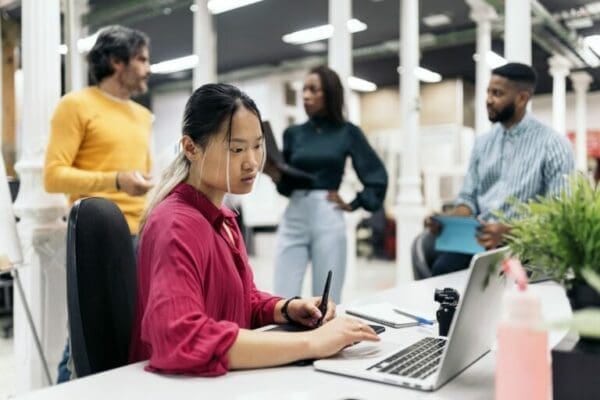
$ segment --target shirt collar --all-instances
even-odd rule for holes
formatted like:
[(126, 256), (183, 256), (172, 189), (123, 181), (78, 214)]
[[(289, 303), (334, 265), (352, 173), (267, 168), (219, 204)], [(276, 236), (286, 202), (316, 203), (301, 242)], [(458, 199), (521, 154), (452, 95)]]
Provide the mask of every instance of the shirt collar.
[(192, 186), (186, 183), (179, 183), (170, 193), (179, 195), (184, 200), (198, 210), (208, 221), (215, 229), (220, 229), (225, 219), (236, 219), (236, 214), (225, 206), (218, 208), (201, 192), (197, 190)]
[(504, 130), (504, 133), (509, 137), (516, 137), (527, 131), (531, 118), (530, 113), (526, 112), (522, 119), (516, 124), (509, 129), (508, 130)]

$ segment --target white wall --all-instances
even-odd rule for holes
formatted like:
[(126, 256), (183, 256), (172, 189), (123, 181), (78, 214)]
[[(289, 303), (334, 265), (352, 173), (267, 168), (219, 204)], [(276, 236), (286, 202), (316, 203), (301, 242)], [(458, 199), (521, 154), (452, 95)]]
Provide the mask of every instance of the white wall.
[[(285, 83), (296, 81), (303, 78), (303, 72), (299, 71), (285, 74), (277, 74), (266, 77), (230, 82), (245, 92), (255, 101), (263, 119), (270, 122), (276, 140), (280, 149), (282, 148), (282, 134), (288, 123), (288, 117), (293, 117), (298, 123), (301, 116), (305, 118), (300, 98), (296, 97), (296, 107), (285, 106)], [(250, 194), (238, 197), (241, 203), (245, 224), (249, 226), (276, 226), (280, 221), (287, 203), (287, 199), (279, 195), (273, 182), (267, 175), (261, 175), (257, 181), (253, 190)]]
[[(536, 95), (532, 100), (532, 114), (538, 119), (549, 126), (552, 126), (552, 94)], [(600, 110), (600, 92), (592, 92), (587, 94), (587, 123), (588, 129), (600, 129), (600, 113), (596, 110)], [(576, 114), (575, 105), (575, 94), (572, 92), (568, 92), (566, 98), (567, 107), (566, 112), (566, 125), (567, 131), (575, 131), (576, 127), (576, 123), (575, 118)]]
[(162, 171), (174, 158), (178, 150), (178, 143), (181, 137), (182, 118), (185, 105), (191, 93), (191, 89), (176, 89), (169, 91), (160, 91), (152, 94), (152, 107), (155, 119), (153, 126), (152, 138), (153, 156), (154, 158), (153, 163), (152, 174), (156, 177), (160, 176)]

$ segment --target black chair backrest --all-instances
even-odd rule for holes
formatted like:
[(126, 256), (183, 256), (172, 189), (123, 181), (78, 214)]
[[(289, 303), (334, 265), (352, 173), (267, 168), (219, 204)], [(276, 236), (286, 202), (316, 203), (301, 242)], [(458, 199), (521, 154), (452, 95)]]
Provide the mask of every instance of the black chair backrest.
[(76, 202), (72, 208), (69, 217), (67, 239), (67, 294), (71, 352), (77, 376), (80, 377), (125, 365), (128, 361), (128, 352), (136, 294), (136, 278), (135, 257), (129, 230), (123, 215), (114, 203), (102, 198), (85, 198)]
[(435, 249), (435, 236), (427, 230), (425, 230), (418, 235), (414, 240), (411, 246), (411, 256), (415, 281), (428, 278), (432, 276), (432, 266), (439, 253)]

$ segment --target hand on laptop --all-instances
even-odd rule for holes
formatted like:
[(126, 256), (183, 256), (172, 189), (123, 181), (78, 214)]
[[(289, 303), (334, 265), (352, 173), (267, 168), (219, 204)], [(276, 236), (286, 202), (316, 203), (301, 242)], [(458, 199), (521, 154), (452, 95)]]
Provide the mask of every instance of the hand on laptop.
[(358, 320), (344, 317), (338, 317), (316, 329), (305, 333), (309, 338), (311, 358), (316, 358), (318, 359), (328, 357), (337, 353), (346, 347), (362, 341), (380, 341), (379, 337), (369, 325)]
[[(321, 297), (311, 297), (311, 298), (292, 300), (289, 304), (288, 309), (288, 313), (292, 320), (298, 324), (313, 328), (318, 326), (318, 322), (320, 321), (322, 316), (319, 307), (321, 301)], [(333, 319), (335, 315), (336, 304), (330, 300), (327, 303), (327, 310), (326, 314), (322, 320), (323, 324)]]

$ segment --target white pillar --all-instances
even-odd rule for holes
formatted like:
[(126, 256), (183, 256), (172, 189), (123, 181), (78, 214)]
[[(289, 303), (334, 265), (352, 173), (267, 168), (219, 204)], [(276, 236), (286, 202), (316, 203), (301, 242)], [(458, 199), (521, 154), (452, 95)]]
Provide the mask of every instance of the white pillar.
[(397, 250), (396, 255), (397, 265), (396, 282), (401, 282), (414, 279), (410, 252), (412, 241), (423, 230), (423, 220), (425, 213), (421, 191), (421, 180), (419, 166), (419, 135), (420, 101), (419, 82), (415, 72), (419, 64), (419, 0), (400, 0), (401, 11), (400, 16), (400, 63), (403, 67), (400, 82), (401, 112), (401, 141), (402, 145), (401, 160), (401, 166), (399, 174), (399, 191), (397, 201)]
[[(352, 36), (347, 27), (347, 23), (352, 17), (352, 0), (329, 0), (329, 22), (333, 27), (333, 34), (328, 43), (328, 66), (338, 74), (343, 85), (348, 119), (355, 124), (359, 124), (359, 113), (360, 108), (358, 95), (350, 90), (348, 84), (348, 79), (352, 74)], [(353, 291), (356, 284), (356, 270), (357, 266), (356, 249), (356, 227), (361, 217), (361, 212), (346, 213), (346, 227), (347, 249), (346, 273), (342, 298), (348, 298), (344, 293)], [(358, 179), (350, 163), (346, 163), (344, 178), (339, 191), (341, 196), (348, 201), (353, 198), (358, 190)]]
[(505, 40), (504, 44), (505, 58), (510, 62), (518, 62), (530, 65), (532, 61), (531, 38), (531, 5), (529, 0), (505, 0)]
[(208, 9), (206, 0), (195, 0), (195, 10), (193, 18), (193, 44), (194, 54), (198, 56), (198, 63), (193, 70), (193, 90), (204, 84), (217, 82), (217, 65), (216, 34), (214, 28), (212, 15)]
[(575, 149), (577, 170), (584, 172), (587, 172), (587, 136), (586, 105), (586, 97), (589, 86), (593, 79), (590, 74), (584, 71), (571, 73), (570, 77), (576, 96), (576, 142)]
[(566, 135), (566, 78), (569, 72), (570, 62), (563, 56), (556, 54), (548, 59), (549, 68), (549, 72), (553, 79), (552, 106), (553, 127), (560, 135)]
[(338, 73), (344, 89), (348, 119), (355, 124), (360, 124), (360, 109), (359, 96), (348, 88), (348, 78), (353, 75), (352, 42), (352, 36), (347, 27), (347, 23), (352, 17), (352, 4), (351, 0), (329, 0), (329, 23), (334, 27), (333, 36), (329, 39), (328, 48), (328, 66)]
[[(51, 117), (61, 93), (60, 56), (58, 52), (60, 41), (60, 0), (22, 0), (22, 65), (24, 81), (23, 108), (26, 112), (22, 122), (23, 153), (15, 166), (21, 181), (18, 197), (14, 209), (20, 220), (18, 227), (24, 253), (24, 264), (20, 274), (28, 302), (41, 339), (41, 343), (54, 378), (66, 337), (66, 281), (64, 264), (65, 258), (65, 225), (61, 218), (65, 215), (66, 205), (65, 196), (47, 194), (43, 189), (43, 164)], [(18, 393), (41, 387), (47, 384), (28, 324), (25, 318), (20, 296), (15, 295), (15, 310), (14, 314), (15, 334), (16, 389)]]
[(64, 9), (65, 20), (65, 43), (68, 48), (68, 52), (65, 57), (65, 92), (80, 90), (87, 85), (87, 65), (83, 55), (78, 50), (77, 41), (87, 35), (87, 28), (82, 27), (81, 21), (83, 16), (88, 10), (87, 0), (64, 0), (65, 10)]
[(470, 18), (477, 24), (477, 32), (476, 45), (477, 49), (476, 58), (476, 79), (475, 102), (475, 132), (480, 135), (487, 132), (491, 126), (487, 113), (486, 98), (487, 100), (487, 88), (491, 75), (490, 67), (487, 61), (487, 55), (491, 50), (492, 35), (491, 34), (491, 22), (498, 17), (495, 9), (483, 0), (466, 0), (471, 8)]

